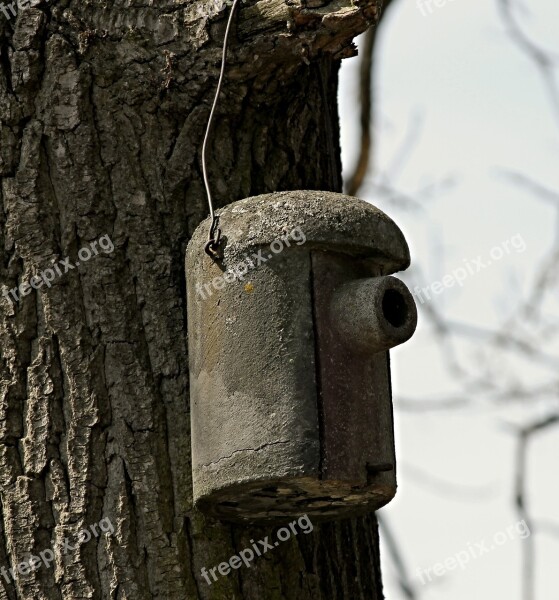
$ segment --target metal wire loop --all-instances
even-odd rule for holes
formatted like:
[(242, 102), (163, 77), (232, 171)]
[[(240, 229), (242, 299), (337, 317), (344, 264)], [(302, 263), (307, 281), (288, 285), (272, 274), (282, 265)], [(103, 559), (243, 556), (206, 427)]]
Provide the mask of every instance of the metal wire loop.
[(219, 216), (214, 215), (210, 229), (207, 243), (205, 245), (205, 251), (210, 257), (215, 258), (219, 257), (219, 246), (221, 239), (221, 230), (218, 226), (219, 220)]
[(207, 169), (206, 152), (210, 131), (221, 90), (225, 72), (228, 41), (232, 22), (237, 6), (240, 0), (234, 0), (229, 16), (224, 37), (221, 66), (217, 88), (211, 109), (205, 133), (202, 149), (202, 168), (210, 215), (212, 219), (209, 235), (209, 239), (205, 246), (205, 250), (208, 255), (214, 258), (218, 255), (217, 250), (221, 236), (221, 230), (217, 228), (219, 217), (215, 216)]

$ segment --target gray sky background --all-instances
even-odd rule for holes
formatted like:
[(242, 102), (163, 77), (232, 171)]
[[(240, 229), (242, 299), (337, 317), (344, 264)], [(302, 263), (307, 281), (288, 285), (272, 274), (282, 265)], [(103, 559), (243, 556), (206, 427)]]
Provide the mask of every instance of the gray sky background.
[[(535, 266), (553, 243), (556, 212), (524, 189), (512, 185), (502, 174), (504, 170), (519, 171), (559, 191), (559, 128), (537, 70), (508, 37), (494, 2), (450, 1), (424, 16), (414, 0), (397, 0), (384, 25), (375, 67), (375, 168), (360, 195), (391, 215), (407, 237), (416, 271), (411, 271), (414, 281), (425, 287), (481, 256), (488, 263), (490, 251), (508, 240), (510, 252), (457, 285), (433, 296), (431, 302), (451, 320), (491, 329), (501, 325), (533, 283)], [(557, 409), (557, 393), (526, 403), (496, 405), (474, 394), (465, 408), (425, 413), (396, 410), (399, 487), (397, 498), (385, 509), (422, 600), (521, 600), (521, 535), (497, 547), (492, 538), (518, 521), (513, 504), (513, 437), (507, 432), (506, 423), (527, 424)], [(412, 340), (392, 353), (395, 396), (443, 399), (463, 392), (446, 368), (432, 332), (420, 315), (420, 327)], [(559, 491), (556, 462), (559, 451), (559, 429), (538, 436), (530, 451), (530, 509), (535, 518), (559, 522)], [(497, 379), (528, 384), (554, 380), (549, 366), (526, 364), (507, 354), (481, 357), (475, 345), (460, 344), (460, 356), (467, 368), (483, 370)], [(358, 145), (358, 58), (343, 61), (340, 98), (343, 160), (347, 175), (355, 161)], [(559, 58), (559, 3), (548, 0), (531, 0), (519, 14), (524, 32)], [(536, 600), (556, 600), (559, 596), (559, 538), (544, 533), (536, 535), (537, 583)], [(375, 191), (381, 172), (412, 198), (428, 185), (446, 180), (454, 182), (422, 202), (423, 210), (407, 210)], [(421, 586), (416, 569), (426, 569), (485, 540), (492, 551)], [(383, 555), (387, 598), (402, 599), (387, 552)], [(559, 298), (546, 298), (545, 308), (550, 322), (559, 323)], [(404, 161), (396, 160), (406, 139), (415, 139)], [(524, 252), (510, 246), (513, 237), (524, 241)], [(559, 347), (547, 347), (547, 352), (559, 357)]]

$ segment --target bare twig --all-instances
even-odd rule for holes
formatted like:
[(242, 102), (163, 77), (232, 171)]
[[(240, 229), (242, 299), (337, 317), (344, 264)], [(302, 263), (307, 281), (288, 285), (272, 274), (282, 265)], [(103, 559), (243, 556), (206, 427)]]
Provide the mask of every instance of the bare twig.
[(451, 482), (432, 474), (425, 469), (407, 464), (400, 466), (400, 470), (404, 472), (410, 480), (414, 480), (424, 487), (429, 489), (440, 496), (444, 496), (459, 500), (468, 502), (475, 501), (485, 501), (494, 496), (496, 489), (494, 485), (467, 485), (460, 483)]
[[(377, 39), (378, 27), (369, 29), (366, 33), (360, 68), (360, 147), (358, 160), (354, 172), (349, 178), (347, 186), (347, 193), (353, 196), (357, 195), (362, 186), (370, 164), (371, 148), (371, 127), (373, 111), (372, 96), (373, 57)], [(385, 0), (382, 10), (380, 21), (381, 22), (388, 8), (395, 0)]]
[(382, 513), (378, 512), (376, 514), (383, 540), (385, 541), (390, 555), (398, 576), (398, 581), (400, 588), (404, 595), (409, 600), (418, 600), (419, 597), (418, 592), (411, 584), (407, 569), (397, 542), (386, 517)]
[(497, 0), (499, 9), (506, 27), (511, 38), (534, 63), (542, 79), (550, 101), (554, 117), (559, 126), (559, 93), (555, 76), (554, 69), (557, 63), (557, 59), (534, 43), (522, 30), (515, 18), (514, 14), (514, 5), (512, 0)]
[(368, 169), (371, 151), (371, 143), (372, 93), (371, 89), (373, 54), (376, 36), (376, 28), (370, 28), (365, 35), (365, 40), (360, 68), (360, 103), (361, 107), (360, 116), (360, 147), (358, 160), (353, 174), (350, 176), (347, 187), (347, 193), (353, 196), (357, 195), (362, 185)]
[(527, 506), (528, 452), (528, 445), (533, 435), (559, 422), (559, 415), (552, 415), (517, 432), (515, 492), (515, 504), (519, 518), (525, 522), (528, 528), (532, 532), (532, 536), (527, 537), (523, 546), (523, 575), (522, 579), (523, 591), (522, 600), (535, 600), (535, 542), (533, 538), (535, 528)]

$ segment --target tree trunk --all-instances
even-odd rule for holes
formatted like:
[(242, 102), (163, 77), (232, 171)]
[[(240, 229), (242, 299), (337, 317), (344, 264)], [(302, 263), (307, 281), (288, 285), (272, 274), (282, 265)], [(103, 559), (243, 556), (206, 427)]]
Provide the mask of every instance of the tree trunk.
[[(20, 10), (17, 19), (0, 18), (0, 284), (0, 469), (0, 599), (267, 599), (382, 598), (375, 516), (315, 526), (312, 534), (296, 536), (245, 567), (209, 586), (200, 573), (274, 532), (271, 527), (245, 528), (213, 522), (192, 508), (189, 425), (187, 336), (183, 258), (187, 242), (198, 223), (207, 215), (200, 163), (201, 142), (217, 80), (227, 8), (223, 3), (182, 0), (145, 3), (56, 0)], [(291, 189), (341, 189), (336, 98), (339, 59), (353, 53), (352, 38), (378, 20), (381, 1), (249, 0), (237, 14), (228, 57), (227, 76), (209, 148), (209, 170), (217, 206), (263, 192)], [(68, 257), (72, 265), (104, 235), (114, 243), (114, 251), (101, 251), (66, 273), (60, 262)], [(52, 266), (57, 261), (61, 272), (48, 285), (20, 286)], [(27, 571), (17, 565), (52, 547), (54, 560)], [(84, 540), (79, 532), (108, 519), (113, 529)]]

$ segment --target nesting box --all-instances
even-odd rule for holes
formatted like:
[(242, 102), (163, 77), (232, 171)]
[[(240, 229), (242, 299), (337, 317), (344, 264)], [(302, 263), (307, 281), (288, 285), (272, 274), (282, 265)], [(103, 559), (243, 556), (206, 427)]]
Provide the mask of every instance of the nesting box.
[(306, 514), (330, 519), (378, 509), (394, 497), (396, 486), (394, 436), (388, 349), (409, 339), (417, 325), (415, 302), (403, 282), (389, 275), (409, 266), (409, 251), (401, 230), (382, 211), (359, 199), (335, 193), (293, 190), (236, 201), (219, 212), (222, 234), (219, 260), (203, 253), (210, 222), (203, 222), (191, 238), (186, 257), (189, 350), (191, 389), (192, 461), (194, 501), (203, 511), (225, 520), (259, 522)]

